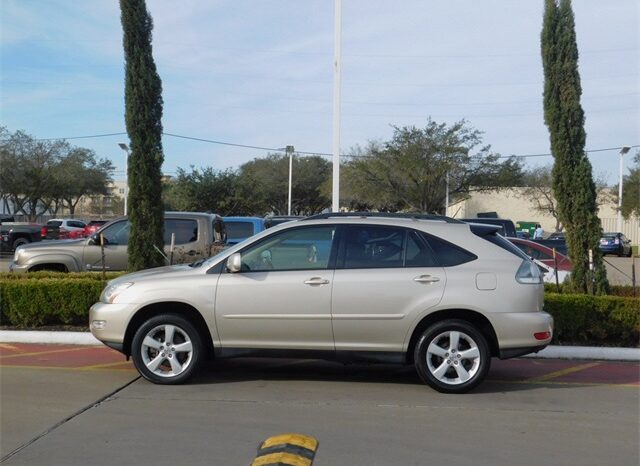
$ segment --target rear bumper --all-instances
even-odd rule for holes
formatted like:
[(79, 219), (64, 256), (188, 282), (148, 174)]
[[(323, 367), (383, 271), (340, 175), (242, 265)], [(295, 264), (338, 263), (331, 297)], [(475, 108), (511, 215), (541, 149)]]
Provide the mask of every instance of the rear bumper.
[(500, 349), (499, 358), (502, 359), (508, 359), (517, 357), (532, 353), (536, 353), (542, 350), (549, 345), (542, 345), (540, 346), (528, 347), (524, 348), (520, 348)]

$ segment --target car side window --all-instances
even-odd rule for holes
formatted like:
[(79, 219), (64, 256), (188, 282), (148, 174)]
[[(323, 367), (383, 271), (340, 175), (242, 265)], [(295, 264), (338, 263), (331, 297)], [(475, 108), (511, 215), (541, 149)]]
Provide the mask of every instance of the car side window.
[(186, 219), (165, 219), (164, 224), (164, 245), (170, 245), (172, 234), (175, 234), (175, 245), (190, 243), (191, 242), (197, 241), (198, 235), (198, 224), (196, 220)]
[(320, 226), (287, 230), (271, 236), (241, 252), (242, 256), (242, 271), (270, 271), (303, 270), (311, 269), (320, 270), (328, 268), (336, 230), (336, 226)]
[(407, 241), (405, 263), (405, 267), (434, 267), (438, 266), (436, 259), (433, 252), (416, 231), (408, 232)]
[(403, 266), (403, 253), (405, 241), (405, 229), (367, 225), (365, 226), (351, 226), (347, 228), (345, 237), (344, 258), (344, 268), (391, 268)]
[(111, 245), (128, 245), (130, 223), (127, 221), (122, 221), (113, 224), (108, 227), (101, 232), (105, 240), (105, 243)]
[(477, 259), (476, 255), (442, 239), (431, 235), (424, 234), (423, 236), (431, 247), (436, 255), (439, 265), (443, 267), (449, 267), (463, 264)]
[(70, 227), (79, 228), (84, 228), (85, 226), (86, 225), (82, 222), (76, 221), (69, 221), (68, 224)]

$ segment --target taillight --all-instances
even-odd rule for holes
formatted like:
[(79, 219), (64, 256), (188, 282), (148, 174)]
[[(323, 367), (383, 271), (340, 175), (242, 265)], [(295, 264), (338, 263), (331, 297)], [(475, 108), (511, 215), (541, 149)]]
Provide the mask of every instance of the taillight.
[(41, 229), (41, 237), (42, 239), (46, 238), (47, 234), (48, 231), (46, 226), (42, 226)]
[(534, 333), (534, 338), (537, 340), (545, 340), (550, 338), (551, 337), (551, 333), (548, 331), (544, 331), (546, 332), (540, 332)]
[(517, 272), (515, 277), (517, 282), (523, 284), (542, 284), (542, 276), (538, 267), (534, 262), (529, 260), (524, 260), (521, 264)]

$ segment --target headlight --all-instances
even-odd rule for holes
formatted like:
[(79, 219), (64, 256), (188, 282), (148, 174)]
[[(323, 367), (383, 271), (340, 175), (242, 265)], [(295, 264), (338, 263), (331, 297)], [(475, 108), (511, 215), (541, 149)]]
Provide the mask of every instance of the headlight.
[(106, 303), (111, 304), (119, 294), (134, 284), (131, 282), (122, 283), (113, 285), (108, 285), (103, 291), (100, 298), (100, 301)]
[(23, 249), (19, 247), (15, 252), (14, 255), (14, 261), (15, 263), (19, 263), (21, 258), (23, 255)]

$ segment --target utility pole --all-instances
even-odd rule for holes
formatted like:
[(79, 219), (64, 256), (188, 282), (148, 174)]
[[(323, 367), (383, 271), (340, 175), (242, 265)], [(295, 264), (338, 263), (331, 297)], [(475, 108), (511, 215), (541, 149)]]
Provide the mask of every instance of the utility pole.
[(294, 145), (287, 145), (285, 151), (289, 156), (289, 169), (288, 192), (288, 215), (291, 216), (292, 191), (292, 164), (294, 149)]
[(341, 99), (341, 8), (342, 0), (335, 0), (335, 17), (334, 26), (335, 30), (334, 55), (334, 89), (333, 112), (333, 169), (332, 192), (332, 212), (338, 212), (340, 207), (339, 200), (340, 143), (340, 121)]

